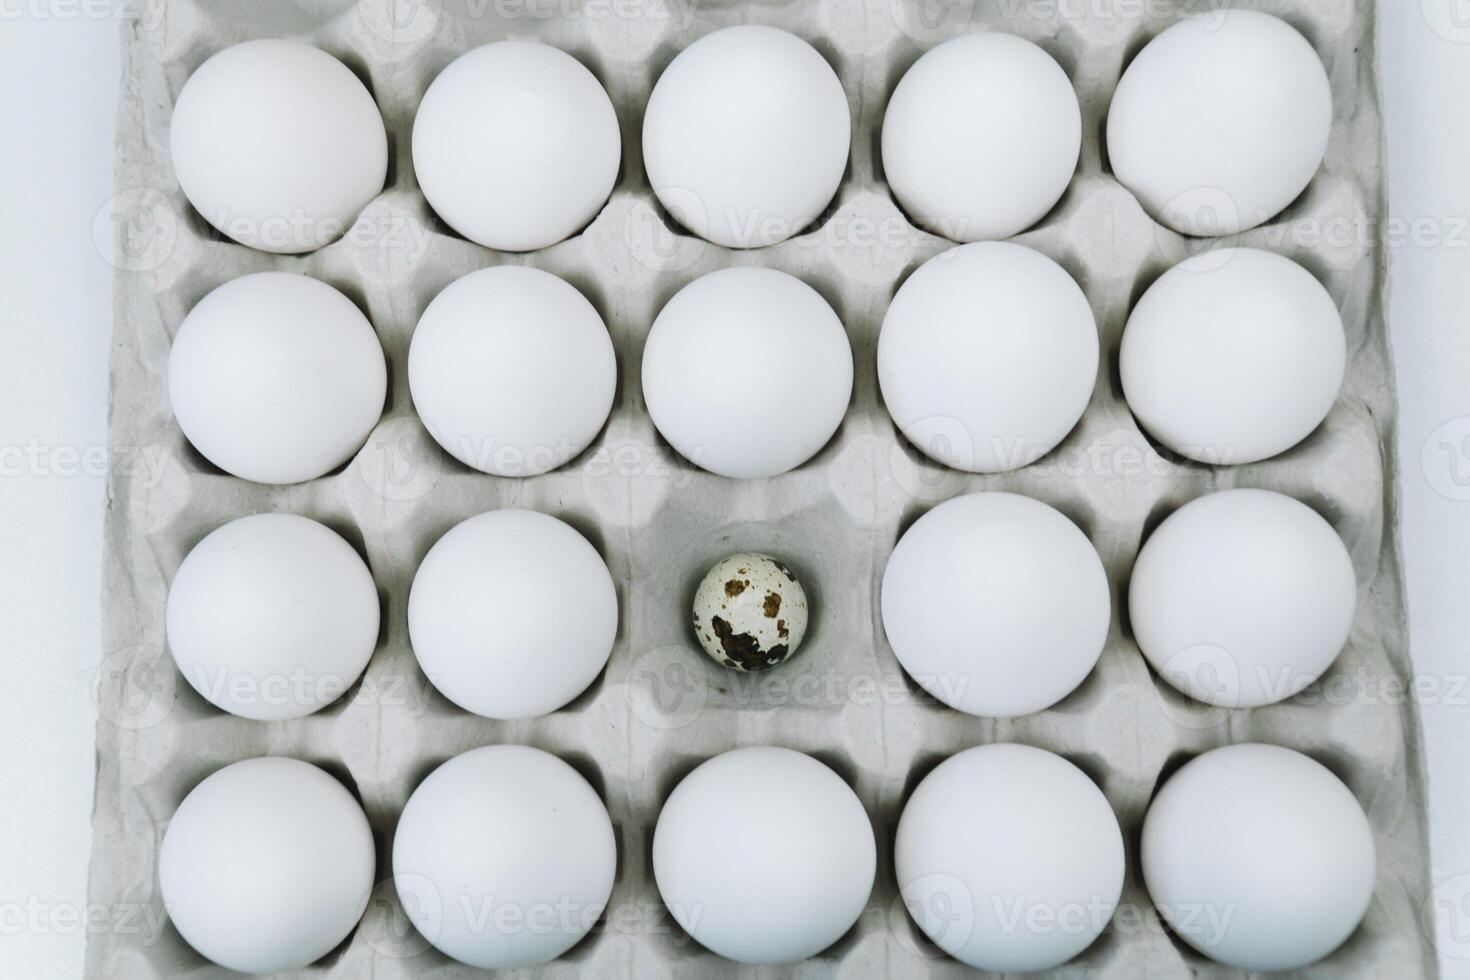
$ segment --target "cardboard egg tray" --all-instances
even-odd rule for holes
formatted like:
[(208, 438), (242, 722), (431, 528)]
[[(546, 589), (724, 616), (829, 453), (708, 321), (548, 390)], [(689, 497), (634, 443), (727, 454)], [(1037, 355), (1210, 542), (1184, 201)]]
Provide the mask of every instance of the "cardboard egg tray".
[[(400, 978), (474, 975), (420, 941), (396, 904), (389, 859), (396, 819), (412, 790), (437, 764), (471, 747), (505, 742), (535, 745), (568, 759), (603, 796), (618, 833), (618, 876), (608, 912), (590, 937), (536, 975), (650, 978), (704, 976), (956, 977), (974, 974), (925, 943), (897, 899), (891, 841), (911, 788), (942, 758), (974, 744), (1017, 740), (1061, 753), (1096, 779), (1117, 812), (1130, 854), (1122, 905), (1107, 933), (1058, 975), (1115, 978), (1239, 975), (1188, 950), (1161, 926), (1142, 885), (1137, 856), (1141, 820), (1159, 782), (1190, 757), (1221, 744), (1258, 740), (1294, 747), (1327, 764), (1361, 800), (1376, 832), (1379, 882), (1366, 920), (1341, 949), (1300, 975), (1413, 978), (1438, 975), (1426, 928), (1425, 768), (1415, 709), (1394, 688), (1410, 677), (1396, 511), (1393, 372), (1383, 311), (1385, 182), (1373, 0), (1270, 0), (1238, 4), (1283, 15), (1312, 41), (1330, 73), (1337, 113), (1326, 163), (1305, 194), (1276, 221), (1229, 240), (1288, 254), (1323, 280), (1344, 314), (1350, 363), (1338, 403), (1317, 433), (1282, 457), (1218, 469), (1161, 457), (1134, 421), (1121, 394), (1116, 355), (1130, 305), (1169, 265), (1215, 242), (1189, 242), (1156, 226), (1111, 175), (1101, 139), (1111, 93), (1128, 59), (1179, 15), (1227, 16), (1221, 3), (1185, 0), (831, 0), (780, 3), (713, 0), (301, 0), (263, 4), (185, 0), (146, 4), (125, 28), (115, 236), (118, 263), (110, 432), (114, 460), (106, 521), (105, 608), (91, 901), (162, 917), (154, 860), (171, 813), (201, 778), (232, 761), (269, 753), (322, 764), (359, 796), (379, 842), (379, 887), (357, 932), (302, 976)], [(930, 464), (899, 437), (881, 402), (875, 371), (876, 338), (888, 303), (907, 273), (951, 244), (912, 228), (887, 192), (878, 151), (882, 111), (902, 72), (935, 42), (988, 28), (1035, 40), (1068, 71), (1080, 95), (1085, 137), (1078, 174), (1059, 206), (1019, 241), (1054, 257), (1080, 282), (1096, 312), (1104, 353), (1089, 410), (1060, 448), (1024, 470), (971, 476)], [(1023, 492), (1061, 509), (1089, 535), (1107, 567), (1115, 608), (1106, 652), (1083, 686), (1051, 710), (1015, 720), (978, 719), (943, 708), (904, 676), (884, 637), (877, 599), (886, 558), (902, 530), (935, 502), (981, 488)], [(1358, 575), (1360, 604), (1349, 644), (1324, 681), (1285, 704), (1228, 712), (1186, 701), (1147, 668), (1125, 616), (1128, 575), (1143, 538), (1172, 510), (1205, 492), (1235, 486), (1279, 489), (1317, 508), (1347, 541)], [(864, 916), (835, 946), (801, 965), (757, 970), (721, 960), (684, 935), (660, 905), (648, 858), (656, 816), (675, 784), (702, 760), (735, 746), (784, 744), (817, 756), (851, 783), (872, 818), (880, 850), (877, 883)], [(807, 38), (834, 66), (848, 94), (854, 127), (849, 167), (830, 211), (801, 235), (775, 247), (736, 253), (684, 235), (653, 199), (640, 158), (642, 107), (665, 64), (693, 39), (720, 26), (767, 22)], [(270, 268), (306, 272), (344, 291), (376, 325), (390, 366), (388, 406), (365, 447), (341, 471), (302, 485), (269, 488), (221, 474), (187, 444), (170, 412), (165, 381), (170, 339), (194, 303), (227, 279)], [(299, 37), (339, 57), (365, 80), (382, 110), (392, 146), (388, 184), (342, 241), (303, 257), (265, 255), (223, 239), (189, 207), (171, 171), (167, 141), (172, 104), (191, 71), (221, 47), (255, 37)], [(836, 309), (851, 336), (856, 372), (852, 404), (836, 437), (807, 465), (772, 480), (728, 481), (684, 464), (654, 432), (639, 389), (641, 347), (652, 319), (673, 293), (700, 274), (740, 263), (782, 268), (814, 286)], [(167, 586), (187, 551), (212, 529), (235, 517), (276, 509), (317, 518), (340, 532), (365, 555), (383, 599), (383, 632), (365, 676), (344, 699), (300, 721), (261, 723), (228, 716), (204, 701), (177, 673), (164, 643)], [(570, 521), (602, 552), (618, 585), (621, 621), (609, 665), (590, 689), (564, 709), (532, 721), (500, 723), (466, 714), (435, 692), (415, 664), (404, 618), (411, 577), (432, 542), (464, 517), (503, 507), (536, 508)], [(622, 170), (610, 202), (581, 235), (525, 256), (499, 254), (460, 239), (431, 213), (416, 185), (409, 148), (414, 109), (432, 78), (461, 52), (502, 37), (534, 37), (572, 52), (602, 80), (617, 107), (623, 138)], [(410, 333), (429, 300), (460, 274), (498, 263), (525, 263), (566, 277), (602, 312), (619, 354), (619, 389), (610, 421), (593, 446), (564, 468), (529, 480), (490, 478), (440, 453), (414, 414), (405, 376)], [(813, 598), (813, 621), (802, 651), (780, 670), (749, 677), (722, 670), (697, 650), (687, 613), (695, 583), (713, 561), (734, 550), (767, 550), (792, 564)], [(99, 931), (87, 950), (89, 977), (223, 976), (167, 926)]]

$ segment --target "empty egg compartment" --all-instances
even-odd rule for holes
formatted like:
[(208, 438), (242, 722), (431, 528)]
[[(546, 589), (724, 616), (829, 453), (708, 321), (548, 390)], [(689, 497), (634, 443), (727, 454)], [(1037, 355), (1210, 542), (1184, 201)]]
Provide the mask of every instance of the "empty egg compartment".
[[(391, 882), (391, 836), (407, 796), (438, 763), (480, 744), (527, 743), (566, 758), (604, 798), (618, 835), (618, 875), (608, 910), (590, 936), (537, 976), (974, 976), (923, 938), (899, 900), (891, 856), (899, 813), (920, 778), (956, 750), (1014, 740), (1063, 754), (1099, 784), (1119, 817), (1129, 858), (1123, 900), (1111, 927), (1057, 976), (1244, 976), (1186, 949), (1153, 914), (1137, 862), (1139, 828), (1153, 792), (1183, 762), (1219, 744), (1264, 740), (1308, 752), (1343, 778), (1367, 810), (1379, 850), (1379, 884), (1366, 919), (1344, 947), (1300, 976), (1436, 976), (1423, 922), (1428, 883), (1421, 752), (1414, 701), (1388, 681), (1409, 679), (1392, 455), (1394, 407), (1377, 222), (1385, 207), (1371, 0), (1271, 0), (1247, 5), (1283, 16), (1307, 36), (1327, 64), (1337, 109), (1327, 161), (1305, 193), (1273, 222), (1221, 241), (1186, 239), (1154, 223), (1110, 172), (1103, 138), (1110, 95), (1129, 59), (1179, 15), (1223, 13), (1194, 3), (791, 2), (488, 3), (295, 0), (267, 7), (184, 0), (126, 27), (117, 187), (142, 203), (169, 243), (146, 262), (119, 266), (110, 441), (139, 461), (110, 475), (92, 901), (160, 908), (154, 862), (164, 826), (186, 792), (213, 769), (256, 754), (286, 754), (323, 764), (361, 799), (377, 838), (380, 883), (355, 934), (300, 977), (447, 977), (477, 974), (430, 948), (406, 923)], [(1038, 43), (1064, 66), (1079, 92), (1084, 128), (1080, 169), (1057, 207), (1017, 240), (1055, 258), (1084, 288), (1098, 321), (1102, 356), (1090, 407), (1070, 436), (1030, 467), (975, 477), (930, 463), (900, 436), (882, 404), (874, 361), (883, 314), (905, 276), (952, 243), (914, 228), (886, 188), (879, 148), (883, 108), (904, 70), (934, 43), (975, 30), (1012, 31)], [(972, 718), (941, 706), (902, 672), (883, 633), (879, 603), (884, 566), (901, 532), (936, 503), (980, 488), (1018, 492), (1054, 505), (1084, 530), (1104, 561), (1114, 607), (1107, 643), (1096, 669), (1076, 691), (1045, 712), (1010, 720)], [(1127, 580), (1140, 545), (1166, 515), (1201, 494), (1238, 485), (1280, 490), (1314, 506), (1345, 537), (1357, 571), (1360, 604), (1348, 648), (1322, 680), (1288, 702), (1250, 711), (1223, 711), (1189, 701), (1153, 674), (1134, 642), (1127, 617)], [(1344, 313), (1350, 366), (1337, 406), (1309, 440), (1274, 459), (1231, 469), (1161, 455), (1127, 410), (1115, 355), (1130, 309), (1150, 283), (1188, 253), (1241, 244), (1288, 254), (1321, 278)], [(721, 750), (762, 743), (808, 751), (854, 786), (878, 839), (878, 883), (859, 922), (833, 947), (801, 965), (758, 970), (723, 961), (686, 937), (663, 909), (651, 872), (651, 840), (659, 809), (681, 777)], [(217, 284), (265, 268), (304, 272), (343, 290), (373, 322), (389, 365), (385, 414), (355, 459), (327, 477), (291, 487), (262, 487), (222, 474), (186, 444), (167, 406), (168, 342), (190, 307)], [(847, 170), (831, 205), (810, 227), (780, 245), (740, 253), (706, 243), (683, 231), (648, 189), (639, 137), (647, 95), (668, 61), (702, 33), (748, 21), (783, 27), (811, 41), (843, 81), (854, 123)], [(182, 198), (167, 158), (170, 108), (188, 74), (213, 52), (244, 39), (299, 37), (339, 57), (370, 87), (390, 139), (389, 183), (340, 241), (302, 257), (265, 255), (223, 239)], [(312, 516), (344, 534), (369, 562), (382, 600), (382, 635), (364, 676), (341, 701), (295, 722), (254, 723), (221, 713), (190, 689), (167, 654), (162, 617), (169, 580), (191, 545), (228, 519), (271, 509)], [(679, 288), (708, 271), (745, 263), (781, 269), (812, 285), (843, 319), (854, 353), (853, 400), (833, 440), (802, 468), (769, 480), (731, 482), (686, 462), (656, 433), (641, 399), (641, 348), (655, 315)], [(537, 509), (569, 521), (597, 547), (617, 582), (621, 623), (609, 663), (589, 689), (560, 711), (530, 721), (496, 722), (465, 713), (432, 688), (409, 647), (405, 610), (414, 573), (431, 544), (462, 519), (502, 506)], [(537, 38), (574, 54), (609, 90), (622, 130), (623, 159), (611, 200), (581, 233), (541, 252), (509, 256), (465, 241), (434, 214), (415, 184), (410, 147), (414, 112), (431, 79), (461, 52), (502, 37)], [(596, 306), (614, 340), (619, 382), (610, 420), (586, 451), (555, 472), (521, 481), (484, 476), (437, 447), (414, 413), (407, 382), (407, 352), (417, 318), (442, 287), (475, 268), (526, 263), (566, 278)], [(712, 562), (736, 550), (768, 551), (792, 565), (809, 591), (813, 620), (802, 650), (778, 671), (738, 676), (701, 653), (688, 622), (693, 587)], [(167, 928), (158, 936), (117, 931), (90, 938), (88, 974), (147, 977), (224, 975)]]

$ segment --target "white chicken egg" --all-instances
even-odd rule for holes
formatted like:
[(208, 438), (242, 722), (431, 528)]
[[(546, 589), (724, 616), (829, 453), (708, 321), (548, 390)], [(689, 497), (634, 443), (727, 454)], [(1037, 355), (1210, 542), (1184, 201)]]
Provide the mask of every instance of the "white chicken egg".
[(658, 198), (679, 223), (702, 238), (733, 249), (772, 245), (795, 235), (815, 220), (835, 195), (847, 164), (851, 127), (847, 97), (833, 69), (811, 45), (789, 32), (762, 25), (740, 25), (709, 33), (678, 54), (661, 75), (648, 100), (642, 133), (643, 153), (649, 180)]
[(851, 396), (853, 375), (852, 351), (841, 321), (819, 293), (793, 276), (773, 269), (746, 267), (724, 269), (698, 278), (674, 295), (655, 319), (647, 339), (642, 362), (642, 385), (648, 411), (658, 430), (683, 457), (716, 474), (737, 478), (766, 478), (790, 471), (812, 457), (829, 441), (843, 419)]
[(600, 917), (612, 892), (617, 861), (615, 832), (605, 806), (592, 786), (566, 762), (538, 749), (515, 745), (494, 745), (467, 751), (436, 768), (411, 795), (398, 822), (393, 844), (394, 882), (404, 910), (419, 933), (444, 954), (469, 965), (492, 970), (539, 966), (559, 957), (589, 933)]
[(1077, 423), (1092, 396), (1100, 351), (1096, 324), (1085, 294), (1066, 271), (1041, 253), (1012, 243), (986, 242), (959, 246), (928, 260), (901, 285), (884, 319), (878, 342), (878, 375), (885, 407), (910, 443), (932, 459), (960, 470), (988, 473), (1014, 469), (1032, 463), (1059, 444)]
[(169, 398), (178, 423), (191, 444), (213, 464), (235, 476), (260, 483), (287, 484), (316, 479), (348, 461), (364, 443), (382, 415), (388, 380), (383, 351), (373, 327), (351, 301), (326, 283), (292, 273), (264, 272), (247, 275), (223, 284), (204, 297), (185, 318), (174, 340), (168, 364)]
[(950, 499), (924, 514), (901, 536), (885, 568), (881, 598), (882, 620), (889, 643), (906, 672), (936, 700), (969, 714), (991, 717), (1014, 717), (1038, 712), (1060, 701), (1088, 676), (1102, 653), (1111, 617), (1111, 599), (1104, 565), (1085, 534), (1065, 516), (1042, 502), (1010, 493), (981, 492)]
[(1125, 870), (1122, 831), (1106, 798), (1086, 774), (1061, 756), (1020, 744), (991, 744), (964, 750), (941, 763), (915, 788), (900, 817), (893, 851), (900, 895), (918, 927), (941, 949), (970, 967), (1007, 974), (1046, 970), (1061, 966), (1092, 944), (1110, 922), (1121, 894)]
[(557, 276), (530, 267), (504, 266), (477, 270), (454, 281), (431, 302), (418, 322), (409, 348), (408, 377), (416, 410), (437, 442), (466, 465), (497, 476), (532, 476), (559, 467), (583, 451), (602, 428), (612, 406), (616, 385), (616, 361), (611, 338), (598, 312), (578, 290)]
[(1134, 567), (1129, 588), (1130, 623), (1142, 653), (1165, 681), (1198, 701), (1229, 708), (1262, 706), (1289, 698), (1320, 677), (1340, 654), (1351, 632), (1356, 602), (1355, 570), (1345, 545), (1331, 525), (1307, 505), (1280, 493), (1256, 489), (1235, 489), (1213, 493), (1189, 502), (1167, 518), (1144, 543)]
[(265, 38), (227, 47), (204, 62), (185, 83), (174, 105), (169, 135), (173, 168), (183, 191), (198, 212), (221, 232), (246, 246), (278, 254), (311, 251), (342, 237), (364, 207), (383, 189), (387, 167), (387, 137), (382, 118), (370, 93), (346, 65), (321, 50), (296, 41)]
[(1115, 92), (1107, 119), (1107, 153), (1115, 174), (1155, 220), (1184, 235), (1222, 236), (1253, 228), (1273, 218), (1299, 196), (1317, 172), (1327, 148), (1333, 115), (1331, 88), (1323, 64), (1309, 42), (1284, 20), (1261, 12), (1233, 8), (1222, 17), (1191, 17), (1171, 26), (1145, 46), (1124, 72)]
[(962, 242), (1007, 238), (1028, 229), (1046, 215), (1064, 194), (1078, 165), (1083, 124), (1077, 96), (1066, 73), (1042, 48), (1022, 38), (998, 32), (980, 32), (953, 38), (927, 51), (906, 72), (891, 96), (883, 120), (881, 149), (884, 174), (895, 197), (914, 221), (934, 233)]
[(158, 854), (159, 887), (170, 920), (189, 945), (216, 964), (244, 973), (273, 973), (303, 968), (331, 952), (351, 933), (364, 912), (374, 886), (376, 859), (372, 832), (360, 805), (341, 783), (317, 767), (288, 757), (261, 757), (238, 762), (208, 776), (186, 796), (168, 824)]
[(711, 567), (696, 589), (693, 605), (695, 633), (704, 651), (717, 663), (739, 671), (761, 670), (784, 663), (798, 651), (808, 626), (808, 600), (799, 580), (786, 564), (767, 555), (746, 552), (730, 555)]
[(207, 700), (233, 714), (262, 721), (304, 717), (338, 698), (353, 684), (368, 663), (378, 637), (380, 610), (373, 578), (357, 552), (335, 532), (311, 519), (291, 514), (271, 513), (239, 518), (211, 532), (189, 552), (172, 581), (167, 600), (168, 645), (183, 677)]
[(1344, 329), (1336, 304), (1317, 279), (1290, 259), (1260, 249), (1223, 249), (1195, 256), (1170, 269), (1143, 294), (1131, 314), (1121, 343), (1120, 374), (1129, 407), (1146, 430), (1166, 446), (1190, 458), (1215, 465), (1253, 462), (1276, 455), (1300, 442), (1322, 422), (1335, 402), (1343, 378), (1346, 356)]
[(596, 77), (569, 53), (534, 41), (500, 41), (475, 48), (456, 59), (431, 83), (418, 108), (412, 132), (413, 168), (424, 195), (438, 216), (467, 239), (493, 249), (518, 252), (544, 248), (566, 239), (591, 221), (606, 202), (616, 181), (621, 157), (621, 137), (612, 102)]
[(1219, 962), (1248, 971), (1292, 970), (1311, 964), (1339, 947), (1357, 927), (1372, 901), (1376, 872), (1374, 833), (1356, 797), (1332, 772), (1306, 755), (1273, 745), (1239, 744), (1212, 750), (1187, 763), (1162, 785), (1145, 816), (1141, 841), (1142, 870), (1150, 898), (1176, 935), (1200, 952)]
[(735, 749), (704, 762), (678, 784), (659, 814), (653, 841), (653, 870), (659, 893), (674, 919), (700, 944), (726, 959), (748, 964), (789, 964), (816, 955), (842, 937), (859, 918), (871, 893), (876, 871), (876, 840), (864, 807), (844, 780), (817, 759), (789, 749), (765, 746)]
[(456, 705), (481, 716), (502, 720), (538, 717), (561, 708), (585, 690), (600, 673), (610, 656), (617, 630), (618, 606), (614, 582), (600, 555), (578, 531), (552, 516), (528, 510), (498, 510), (474, 516), (453, 527), (430, 548), (413, 580), (407, 612), (410, 641), (421, 668), (435, 687)]

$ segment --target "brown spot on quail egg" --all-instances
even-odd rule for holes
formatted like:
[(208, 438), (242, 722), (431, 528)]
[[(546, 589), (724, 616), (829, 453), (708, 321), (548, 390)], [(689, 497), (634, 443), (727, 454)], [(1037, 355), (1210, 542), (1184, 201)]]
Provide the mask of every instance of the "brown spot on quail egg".
[(739, 553), (725, 558), (709, 570), (695, 592), (693, 610), (696, 635), (706, 653), (719, 664), (741, 671), (753, 671), (775, 666), (795, 653), (805, 634), (808, 621), (808, 600), (800, 583), (786, 565), (769, 556), (756, 553)]

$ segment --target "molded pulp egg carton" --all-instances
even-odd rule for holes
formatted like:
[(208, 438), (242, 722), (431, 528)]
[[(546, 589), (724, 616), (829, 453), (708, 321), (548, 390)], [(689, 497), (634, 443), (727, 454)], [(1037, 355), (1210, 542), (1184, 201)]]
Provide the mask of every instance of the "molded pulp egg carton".
[[(1287, 745), (1320, 759), (1349, 784), (1372, 820), (1381, 865), (1367, 919), (1342, 948), (1301, 976), (1428, 977), (1438, 973), (1426, 934), (1425, 775), (1415, 709), (1386, 692), (1409, 677), (1393, 465), (1395, 403), (1383, 304), (1386, 267), (1376, 227), (1386, 208), (1372, 0), (1279, 0), (1237, 4), (1283, 15), (1315, 45), (1331, 76), (1337, 116), (1325, 165), (1302, 198), (1269, 225), (1228, 240), (1284, 252), (1317, 274), (1341, 306), (1350, 361), (1340, 400), (1318, 432), (1278, 459), (1219, 469), (1162, 458), (1133, 420), (1121, 394), (1116, 355), (1130, 305), (1174, 261), (1213, 242), (1189, 242), (1156, 226), (1111, 175), (1101, 139), (1111, 93), (1128, 59), (1179, 15), (1221, 16), (1221, 4), (1194, 0), (832, 0), (780, 3), (654, 0), (384, 0), (252, 3), (188, 0), (149, 5), (126, 27), (119, 135), (116, 323), (111, 375), (113, 470), (109, 498), (92, 901), (161, 915), (154, 858), (171, 813), (209, 772), (244, 757), (284, 753), (326, 766), (359, 796), (379, 841), (379, 887), (357, 932), (302, 976), (398, 978), (474, 975), (416, 939), (395, 902), (389, 857), (396, 819), (411, 791), (435, 765), (471, 747), (505, 742), (535, 745), (568, 759), (600, 791), (618, 831), (618, 873), (609, 911), (592, 936), (536, 975), (653, 978), (699, 976), (957, 977), (974, 974), (924, 942), (898, 902), (891, 843), (904, 800), (921, 777), (950, 753), (981, 743), (1016, 740), (1064, 754), (1098, 782), (1119, 816), (1130, 856), (1122, 909), (1107, 933), (1059, 975), (1114, 978), (1240, 975), (1190, 952), (1152, 917), (1136, 859), (1141, 820), (1156, 786), (1183, 761), (1220, 744), (1257, 740)], [(985, 28), (1017, 33), (1044, 46), (1072, 76), (1084, 113), (1080, 170), (1059, 206), (1021, 241), (1055, 258), (1081, 283), (1097, 315), (1104, 355), (1090, 408), (1066, 442), (1038, 463), (1006, 474), (973, 477), (929, 464), (900, 438), (881, 404), (875, 372), (876, 339), (887, 304), (906, 274), (951, 244), (912, 228), (887, 192), (878, 151), (882, 110), (899, 77), (925, 49), (950, 36)], [(974, 718), (938, 706), (904, 677), (883, 635), (877, 599), (885, 560), (902, 530), (937, 501), (980, 488), (1017, 491), (1054, 504), (1087, 532), (1107, 566), (1115, 607), (1108, 645), (1091, 677), (1055, 708), (1013, 721)], [(1319, 509), (1346, 539), (1359, 575), (1359, 607), (1350, 643), (1324, 682), (1285, 704), (1234, 713), (1187, 702), (1149, 671), (1128, 629), (1125, 587), (1140, 542), (1171, 510), (1208, 491), (1240, 485), (1281, 490)], [(736, 746), (776, 743), (812, 753), (849, 780), (872, 817), (880, 846), (877, 885), (860, 923), (832, 948), (799, 966), (758, 970), (723, 961), (694, 943), (662, 912), (648, 859), (656, 814), (678, 780), (704, 759)], [(774, 24), (808, 39), (834, 66), (848, 94), (854, 126), (849, 168), (830, 210), (802, 235), (772, 248), (733, 252), (683, 234), (653, 199), (640, 158), (642, 108), (663, 67), (698, 35), (745, 21)], [(302, 485), (268, 488), (221, 474), (187, 445), (168, 408), (166, 368), (170, 339), (193, 304), (223, 281), (266, 268), (305, 272), (336, 286), (360, 305), (381, 335), (391, 374), (387, 411), (363, 450), (341, 471)], [(343, 240), (306, 257), (271, 256), (226, 241), (188, 207), (166, 152), (171, 107), (188, 75), (228, 43), (272, 36), (302, 38), (338, 56), (364, 79), (381, 107), (392, 145), (388, 184)], [(731, 481), (693, 469), (658, 438), (640, 397), (640, 352), (651, 320), (673, 293), (700, 274), (742, 263), (782, 268), (813, 285), (843, 318), (857, 366), (852, 405), (831, 444), (798, 470), (769, 480)], [(368, 560), (384, 604), (382, 636), (363, 680), (342, 700), (302, 720), (260, 724), (210, 707), (178, 674), (164, 645), (165, 592), (185, 553), (209, 531), (234, 517), (275, 509), (315, 517), (344, 534)], [(536, 508), (570, 521), (601, 550), (618, 585), (622, 621), (606, 672), (567, 708), (533, 721), (498, 723), (463, 713), (428, 686), (409, 648), (404, 611), (412, 576), (431, 543), (462, 518), (499, 507)], [(601, 79), (616, 105), (623, 136), (622, 171), (610, 202), (579, 236), (535, 254), (502, 255), (460, 239), (431, 213), (416, 185), (408, 147), (415, 108), (431, 79), (461, 52), (503, 37), (535, 37), (573, 53)], [(598, 307), (617, 345), (620, 385), (610, 422), (592, 447), (564, 468), (530, 480), (500, 479), (474, 472), (437, 450), (414, 414), (405, 375), (413, 324), (437, 291), (465, 272), (500, 263), (525, 263), (566, 277)], [(721, 670), (699, 652), (688, 625), (688, 600), (701, 573), (726, 552), (767, 550), (791, 562), (813, 595), (813, 623), (801, 654), (780, 670), (750, 678)], [(222, 975), (172, 930), (117, 927), (91, 938), (88, 976), (135, 977)]]

